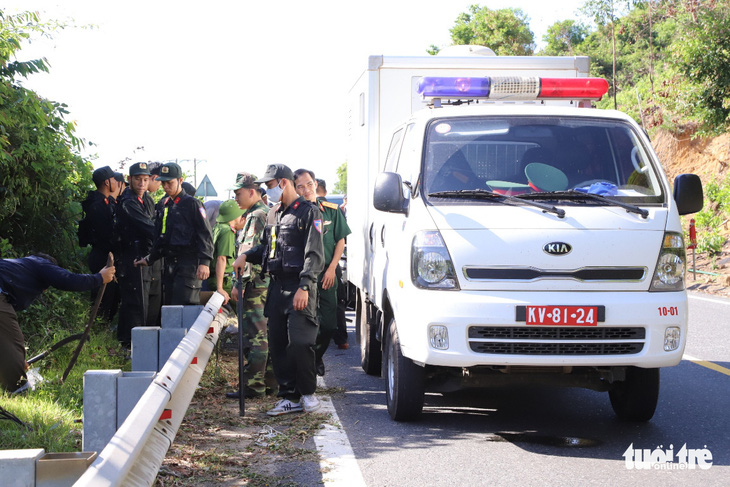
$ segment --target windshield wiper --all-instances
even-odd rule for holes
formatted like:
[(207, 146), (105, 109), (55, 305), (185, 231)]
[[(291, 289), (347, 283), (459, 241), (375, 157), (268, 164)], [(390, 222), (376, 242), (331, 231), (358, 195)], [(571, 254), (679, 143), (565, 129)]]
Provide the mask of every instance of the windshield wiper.
[(503, 202), (509, 202), (515, 204), (534, 206), (540, 209), (544, 212), (554, 213), (560, 218), (565, 218), (565, 211), (554, 206), (523, 199), (509, 195), (505, 195), (490, 191), (481, 189), (473, 189), (470, 190), (441, 191), (427, 194), (430, 197), (441, 197), (472, 198), (497, 199)]
[(627, 212), (632, 212), (641, 215), (644, 219), (648, 218), (649, 212), (635, 205), (623, 202), (604, 196), (592, 193), (589, 193), (573, 190), (567, 191), (544, 192), (524, 194), (515, 197), (520, 198), (539, 198), (552, 199), (556, 198), (561, 199), (580, 199), (582, 200), (589, 199), (610, 205), (617, 206), (626, 209)]

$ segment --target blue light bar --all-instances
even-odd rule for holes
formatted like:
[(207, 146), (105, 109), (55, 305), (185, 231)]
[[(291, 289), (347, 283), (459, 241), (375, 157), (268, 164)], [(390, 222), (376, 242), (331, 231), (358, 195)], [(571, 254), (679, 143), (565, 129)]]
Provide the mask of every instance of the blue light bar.
[(424, 77), (419, 81), (418, 88), (418, 93), (424, 97), (429, 98), (485, 98), (489, 97), (490, 89), (490, 78), (486, 77), (471, 77), (457, 78), (435, 77)]

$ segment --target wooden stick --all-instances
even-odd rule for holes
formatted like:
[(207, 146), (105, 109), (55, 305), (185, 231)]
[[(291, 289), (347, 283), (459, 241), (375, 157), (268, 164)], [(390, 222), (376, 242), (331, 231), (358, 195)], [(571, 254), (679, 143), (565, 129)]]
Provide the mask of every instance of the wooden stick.
[[(99, 290), (92, 308), (89, 319), (87, 323), (82, 336), (70, 361), (61, 378), (61, 383), (63, 384), (74, 366), (79, 356), (84, 343), (89, 337), (91, 327), (94, 322), (106, 287), (106, 283), (103, 283)], [(109, 252), (106, 266), (109, 267), (113, 265), (114, 261), (113, 253)]]

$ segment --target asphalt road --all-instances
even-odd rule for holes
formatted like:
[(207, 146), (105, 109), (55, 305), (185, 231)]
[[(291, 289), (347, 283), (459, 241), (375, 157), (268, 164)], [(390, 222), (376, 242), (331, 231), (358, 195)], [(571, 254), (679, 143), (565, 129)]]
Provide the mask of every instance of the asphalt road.
[[(386, 410), (383, 379), (366, 375), (359, 366), (359, 349), (355, 346), (354, 333), (350, 333), (351, 349), (344, 351), (332, 348), (325, 354), (327, 387), (342, 387), (347, 392), (333, 396), (334, 405), (367, 486), (399, 486), (568, 485), (656, 485), (709, 486), (730, 484), (730, 349), (728, 343), (730, 300), (699, 294), (690, 294), (690, 330), (685, 358), (679, 366), (662, 370), (659, 406), (653, 420), (640, 424), (619, 422), (614, 416), (607, 394), (587, 390), (521, 386), (446, 395), (428, 394), (422, 420), (414, 423), (398, 423), (391, 420)], [(627, 468), (626, 451), (645, 450), (657, 458), (668, 453), (672, 459), (667, 468)], [(705, 468), (684, 469), (676, 459), (684, 445), (688, 454), (703, 458)]]

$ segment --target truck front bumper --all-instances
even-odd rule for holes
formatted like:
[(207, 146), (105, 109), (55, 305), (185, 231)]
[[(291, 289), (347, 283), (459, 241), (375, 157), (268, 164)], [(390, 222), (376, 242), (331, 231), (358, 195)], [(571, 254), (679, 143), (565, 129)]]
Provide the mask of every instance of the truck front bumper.
[[(523, 292), (435, 291), (418, 290), (406, 299), (395, 300), (393, 306), (403, 355), (420, 364), (455, 367), (470, 367), (483, 365), (528, 366), (581, 366), (604, 367), (616, 366), (663, 367), (677, 365), (680, 361), (685, 347), (687, 330), (687, 298), (685, 292), (650, 293), (646, 292), (545, 292), (527, 293)], [(525, 321), (517, 321), (517, 309), (521, 306), (605, 306), (605, 320), (592, 326), (527, 325)], [(431, 339), (434, 331), (441, 332), (440, 340)]]

